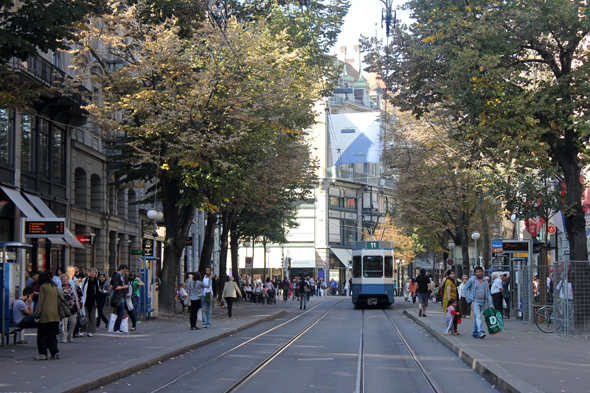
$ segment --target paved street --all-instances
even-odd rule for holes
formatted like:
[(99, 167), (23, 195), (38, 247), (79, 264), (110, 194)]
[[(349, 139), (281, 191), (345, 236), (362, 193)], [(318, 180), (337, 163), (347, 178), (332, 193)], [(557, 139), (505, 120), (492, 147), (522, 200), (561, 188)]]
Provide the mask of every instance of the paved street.
[[(0, 349), (0, 392), (28, 391), (61, 392), (78, 392), (92, 390), (99, 392), (187, 392), (203, 388), (211, 392), (239, 391), (256, 392), (270, 380), (279, 384), (285, 392), (312, 391), (356, 392), (359, 386), (363, 392), (400, 391), (428, 392), (433, 390), (404, 345), (394, 326), (399, 330), (439, 392), (492, 392), (497, 390), (481, 376), (501, 378), (505, 383), (493, 383), (502, 391), (535, 392), (588, 392), (588, 342), (584, 339), (565, 338), (535, 332), (533, 327), (516, 320), (507, 321), (507, 331), (484, 340), (474, 340), (469, 335), (473, 319), (465, 319), (459, 330), (462, 337), (441, 337), (444, 316), (436, 304), (431, 307), (427, 318), (417, 318), (417, 305), (400, 301), (388, 309), (354, 309), (348, 297), (311, 298), (306, 311), (299, 311), (298, 303), (290, 301), (273, 306), (240, 303), (235, 306), (234, 317), (228, 320), (223, 309), (215, 308), (211, 330), (189, 331), (186, 314), (142, 323), (134, 334), (121, 336), (106, 333), (102, 330), (93, 338), (78, 338), (74, 344), (61, 344), (62, 360), (38, 362), (32, 360), (36, 351), (33, 330), (26, 337), (30, 345), (9, 345)], [(234, 390), (235, 384), (273, 354), (273, 358)], [(470, 368), (449, 347), (473, 357)]]

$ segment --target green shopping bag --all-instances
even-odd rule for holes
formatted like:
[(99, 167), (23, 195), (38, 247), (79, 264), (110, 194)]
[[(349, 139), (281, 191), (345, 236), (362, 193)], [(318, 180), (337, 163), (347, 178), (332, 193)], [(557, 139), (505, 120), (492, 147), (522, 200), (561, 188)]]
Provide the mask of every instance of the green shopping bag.
[(489, 308), (484, 310), (484, 316), (486, 324), (487, 325), (489, 334), (492, 335), (496, 334), (504, 330), (504, 325), (501, 311), (491, 308)]

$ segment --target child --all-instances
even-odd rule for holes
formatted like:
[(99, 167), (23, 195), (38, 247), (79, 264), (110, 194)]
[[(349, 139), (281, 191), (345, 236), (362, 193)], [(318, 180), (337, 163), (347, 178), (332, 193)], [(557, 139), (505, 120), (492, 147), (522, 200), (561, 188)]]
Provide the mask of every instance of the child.
[(456, 299), (452, 298), (450, 298), (448, 302), (447, 311), (447, 326), (445, 332), (446, 335), (452, 335), (451, 330), (453, 327), (453, 322), (454, 316), (458, 314), (455, 310), (456, 303)]

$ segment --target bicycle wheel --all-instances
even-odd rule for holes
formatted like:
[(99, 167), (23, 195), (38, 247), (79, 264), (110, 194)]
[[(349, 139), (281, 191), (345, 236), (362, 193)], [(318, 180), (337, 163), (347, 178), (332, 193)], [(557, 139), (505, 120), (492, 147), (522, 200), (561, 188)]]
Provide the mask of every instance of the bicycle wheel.
[(535, 316), (535, 322), (538, 328), (542, 331), (546, 333), (554, 333), (553, 312), (553, 307), (543, 307), (538, 310)]

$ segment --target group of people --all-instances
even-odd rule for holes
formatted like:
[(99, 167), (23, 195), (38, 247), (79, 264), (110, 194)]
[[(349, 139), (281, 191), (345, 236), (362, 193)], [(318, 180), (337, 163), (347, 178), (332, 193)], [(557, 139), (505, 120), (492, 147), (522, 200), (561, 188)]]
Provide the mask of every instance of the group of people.
[(442, 304), (443, 311), (446, 315), (447, 319), (445, 334), (450, 335), (461, 335), (456, 329), (462, 318), (470, 318), (473, 310), (474, 322), (473, 337), (483, 339), (486, 335), (483, 329), (482, 316), (485, 308), (494, 308), (502, 313), (505, 318), (510, 318), (510, 280), (508, 275), (497, 272), (493, 272), (491, 276), (491, 283), (484, 278), (483, 268), (479, 266), (474, 268), (474, 276), (468, 278), (465, 274), (459, 284), (456, 279), (456, 273), (451, 269), (447, 270), (442, 283), (435, 288), (425, 269), (421, 269), (419, 275), (406, 283), (406, 301), (419, 302), (419, 317), (427, 317), (426, 310), (429, 301), (434, 299)]
[(33, 275), (25, 272), (25, 287), (20, 298), (16, 299), (12, 306), (13, 320), (18, 328), (37, 328), (37, 341), (38, 353), (35, 360), (48, 360), (48, 352), (52, 359), (59, 359), (58, 340), (62, 343), (74, 342), (74, 337), (82, 337), (84, 331), (87, 337), (92, 337), (102, 321), (105, 327), (109, 328), (109, 321), (104, 314), (104, 306), (112, 305), (117, 316), (114, 326), (114, 333), (122, 333), (121, 324), (126, 312), (132, 322), (131, 332), (136, 329), (137, 314), (140, 287), (145, 285), (141, 280), (141, 274), (130, 273), (127, 265), (122, 265), (109, 282), (105, 274), (93, 268), (88, 270), (69, 265), (64, 272), (59, 267), (53, 275), (50, 271), (38, 272)]

